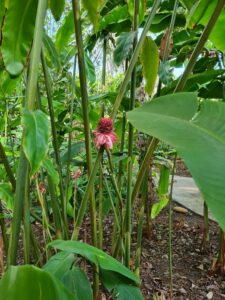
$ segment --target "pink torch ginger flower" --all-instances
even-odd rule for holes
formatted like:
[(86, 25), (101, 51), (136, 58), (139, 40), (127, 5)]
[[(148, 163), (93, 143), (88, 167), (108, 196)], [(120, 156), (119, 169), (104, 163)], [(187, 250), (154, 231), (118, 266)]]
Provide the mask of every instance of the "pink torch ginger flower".
[(106, 118), (101, 118), (98, 124), (98, 126), (97, 130), (94, 131), (95, 139), (94, 141), (97, 149), (101, 149), (99, 148), (104, 145), (107, 147), (105, 148), (112, 149), (113, 147), (113, 143), (116, 143), (118, 140), (117, 136), (114, 131), (113, 124), (113, 122), (111, 118), (105, 117)]

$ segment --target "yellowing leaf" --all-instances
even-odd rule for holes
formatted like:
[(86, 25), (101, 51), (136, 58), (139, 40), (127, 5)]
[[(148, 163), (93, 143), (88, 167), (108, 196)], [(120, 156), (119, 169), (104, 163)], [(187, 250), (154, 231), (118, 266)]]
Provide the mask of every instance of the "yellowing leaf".
[(157, 78), (159, 63), (159, 58), (158, 49), (155, 43), (152, 39), (151, 37), (146, 37), (141, 52), (140, 60), (143, 67), (143, 75), (145, 79), (146, 82), (145, 89), (148, 94), (151, 95), (154, 89), (155, 83)]

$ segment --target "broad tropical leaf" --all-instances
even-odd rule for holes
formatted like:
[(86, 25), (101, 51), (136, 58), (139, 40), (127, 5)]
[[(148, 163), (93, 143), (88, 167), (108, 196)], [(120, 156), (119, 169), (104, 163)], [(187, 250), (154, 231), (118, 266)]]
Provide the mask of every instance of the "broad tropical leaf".
[(103, 2), (103, 0), (97, 0), (93, 1), (87, 0), (82, 0), (83, 5), (84, 7), (87, 11), (89, 18), (92, 23), (94, 27), (94, 29), (96, 29), (98, 25), (99, 17), (101, 6)]
[(91, 262), (103, 269), (110, 271), (112, 271), (120, 274), (134, 282), (138, 284), (139, 283), (139, 279), (128, 269), (118, 261), (101, 250), (98, 249), (94, 247), (84, 243), (75, 241), (66, 241), (56, 240), (48, 245), (57, 249), (71, 253), (79, 254), (87, 259)]
[(2, 35), (2, 54), (5, 66), (7, 71), (13, 76), (18, 76), (23, 70), (27, 57), (29, 53), (33, 37), (35, 21), (38, 0), (23, 0), (19, 1), (13, 0), (9, 1), (8, 8), (5, 18), (3, 30)]
[(154, 100), (127, 114), (129, 120), (138, 130), (162, 140), (173, 146), (184, 159), (209, 208), (221, 227), (225, 230), (225, 220), (224, 216), (225, 206), (225, 191), (224, 187), (225, 173), (225, 162), (224, 158), (225, 148), (225, 104), (222, 102), (218, 102), (206, 100), (200, 105), (200, 111), (198, 111), (198, 102), (196, 94), (190, 93), (178, 93), (178, 94), (163, 96)]
[(30, 164), (31, 168), (31, 176), (37, 171), (47, 152), (48, 146), (49, 130), (50, 126), (49, 121), (46, 115), (42, 111), (38, 110), (32, 112), (24, 109), (22, 117), (22, 124), (24, 128), (23, 144), (23, 148), (26, 156)]
[(112, 10), (100, 20), (98, 30), (101, 31), (107, 27), (108, 26), (112, 24), (119, 23), (125, 20), (129, 17), (128, 9), (127, 5), (122, 5), (124, 6), (119, 5)]
[(129, 55), (132, 48), (134, 36), (134, 33), (132, 32), (124, 32), (118, 37), (117, 41), (117, 45), (116, 48), (114, 52), (114, 61), (117, 66), (119, 66), (128, 56)]
[(157, 77), (159, 65), (159, 58), (158, 49), (155, 43), (152, 39), (152, 38), (148, 36), (145, 39), (142, 49), (141, 48), (140, 59), (142, 64), (143, 70), (143, 75), (145, 79), (146, 82), (145, 89), (148, 94), (151, 95), (154, 89), (155, 84)]
[(0, 291), (1, 299), (10, 300), (20, 299), (23, 300), (77, 300), (77, 298), (70, 293), (58, 279), (49, 273), (36, 267), (28, 265), (23, 266), (11, 266), (0, 281)]
[[(190, 10), (191, 14), (189, 18), (189, 26), (192, 28), (198, 24), (201, 24), (206, 25), (208, 22), (218, 2), (219, 1), (213, 0), (204, 0), (196, 2), (193, 6), (187, 5), (187, 6)], [(218, 49), (223, 50), (225, 50), (224, 32), (225, 31), (221, 29), (224, 27), (225, 17), (225, 9), (223, 9), (210, 35), (210, 39)]]
[(121, 300), (144, 300), (144, 298), (142, 294), (141, 293), (140, 289), (136, 287), (129, 285), (121, 284), (117, 286), (114, 291), (114, 296), (115, 294), (116, 299)]
[(73, 267), (73, 268), (66, 271), (61, 280), (64, 284), (64, 285), (67, 289), (69, 291), (78, 299), (93, 300), (93, 293), (91, 287), (91, 285), (85, 272), (81, 269), (77, 267)]
[(62, 24), (59, 28), (56, 35), (56, 43), (55, 41), (56, 49), (57, 49), (59, 53), (67, 46), (72, 34), (74, 34), (74, 24), (73, 11), (71, 10), (65, 17)]
[(60, 18), (63, 12), (65, 4), (65, 0), (50, 0), (50, 8), (53, 15), (56, 21), (58, 21)]
[(59, 56), (55, 47), (55, 45), (51, 38), (45, 33), (44, 32), (43, 38), (43, 42), (46, 49), (48, 53), (50, 59), (52, 63), (55, 67), (55, 68), (60, 69), (60, 61)]

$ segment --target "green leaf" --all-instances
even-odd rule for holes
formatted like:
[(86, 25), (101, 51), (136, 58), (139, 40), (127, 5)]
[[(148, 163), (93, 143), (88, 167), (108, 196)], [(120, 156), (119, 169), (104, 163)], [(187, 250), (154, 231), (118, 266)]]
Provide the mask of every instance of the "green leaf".
[(61, 26), (59, 27), (57, 32), (56, 35), (56, 41), (55, 43), (57, 51), (58, 49), (59, 54), (68, 44), (72, 35), (73, 33), (74, 35), (74, 24), (73, 11), (71, 10), (65, 17), (63, 21)]
[(114, 55), (114, 61), (117, 66), (118, 66), (127, 58), (131, 51), (133, 45), (134, 33), (132, 32), (123, 32), (118, 38), (116, 48), (113, 55)]
[(58, 21), (60, 18), (63, 12), (65, 4), (65, 0), (50, 0), (50, 8), (53, 15), (56, 21)]
[(46, 155), (48, 148), (49, 130), (50, 126), (49, 121), (46, 115), (42, 111), (38, 110), (32, 112), (24, 108), (22, 118), (22, 124), (24, 128), (23, 145), (23, 149), (31, 167), (31, 176), (37, 171)]
[(47, 158), (44, 158), (44, 159), (42, 163), (43, 168), (47, 171), (48, 174), (52, 179), (55, 185), (58, 185), (59, 183), (59, 177), (58, 173), (55, 168), (51, 160)]
[(169, 168), (166, 166), (162, 164), (160, 167), (160, 175), (158, 188), (157, 190), (160, 195), (166, 194), (168, 193), (169, 185), (170, 168)]
[(143, 75), (145, 79), (146, 82), (145, 89), (148, 94), (151, 95), (154, 89), (155, 83), (157, 78), (159, 63), (159, 58), (158, 49), (155, 43), (152, 39), (150, 36), (146, 37), (142, 48), (141, 51), (140, 57), (141, 63), (143, 67)]
[(151, 218), (153, 219), (157, 217), (165, 206), (166, 207), (167, 203), (168, 205), (169, 198), (168, 200), (168, 196), (164, 195), (160, 195), (160, 199), (159, 202), (153, 204), (151, 211)]
[[(194, 27), (198, 24), (206, 25), (208, 22), (218, 2), (218, 1), (207, 0), (204, 0), (196, 2), (193, 6), (189, 6), (190, 11), (189, 22), (189, 27), (193, 28)], [(217, 48), (221, 50), (225, 50), (225, 48), (224, 33), (222, 29), (224, 25), (225, 19), (225, 9), (223, 9), (215, 25), (214, 26), (209, 38), (214, 44)]]
[(169, 95), (158, 98), (127, 114), (129, 120), (138, 130), (156, 137), (173, 146), (184, 159), (209, 208), (223, 230), (225, 230), (225, 220), (224, 216), (225, 206), (225, 191), (224, 187), (225, 169), (225, 162), (224, 158), (225, 148), (225, 128), (224, 124), (225, 114), (225, 103), (206, 100), (201, 104), (200, 111), (198, 111), (198, 102), (196, 94), (190, 93), (177, 93), (179, 94)]
[(144, 298), (139, 288), (129, 285), (128, 285), (121, 284), (117, 286), (114, 291), (114, 296), (115, 294), (116, 299), (121, 300), (144, 300)]
[(3, 202), (5, 207), (10, 210), (13, 210), (14, 202), (12, 190), (11, 185), (7, 183), (0, 183), (0, 200)]
[(49, 246), (53, 247), (57, 249), (71, 253), (79, 254), (87, 259), (91, 262), (103, 269), (115, 272), (120, 274), (128, 278), (138, 284), (139, 284), (139, 279), (128, 269), (118, 261), (101, 250), (98, 249), (94, 247), (84, 243), (75, 241), (63, 241), (57, 240), (50, 243)]
[[(78, 142), (76, 143), (71, 145), (71, 158), (72, 158), (77, 155), (81, 153), (85, 150), (85, 147), (84, 142)], [(63, 165), (64, 164), (68, 163), (69, 155), (68, 150), (66, 150), (61, 157), (61, 161)]]
[(127, 20), (127, 19), (129, 16), (128, 10), (128, 6), (126, 5), (120, 6), (122, 5), (119, 5), (112, 10), (100, 20), (98, 30), (101, 31), (110, 25), (118, 23), (120, 23), (123, 21)]
[(92, 23), (94, 27), (94, 29), (97, 29), (99, 18), (101, 6), (103, 1), (101, 0), (89, 1), (91, 0), (82, 0), (83, 5), (84, 7), (87, 11), (89, 18)]
[(50, 37), (45, 33), (44, 33), (43, 37), (43, 41), (44, 45), (47, 50), (48, 53), (51, 60), (51, 61), (55, 67), (55, 68), (60, 69), (60, 61), (59, 56), (55, 47), (55, 45)]
[(69, 291), (78, 299), (92, 300), (93, 298), (93, 294), (90, 283), (86, 274), (83, 270), (77, 267), (75, 267), (71, 269), (66, 271), (61, 280), (64, 284), (68, 291)]
[(28, 265), (23, 266), (11, 266), (0, 281), (0, 290), (1, 298), (7, 300), (16, 300), (14, 299), (23, 300), (77, 300), (77, 298), (71, 294), (67, 290), (59, 280), (49, 273), (36, 267)]
[(73, 256), (75, 255), (67, 252), (63, 252), (63, 251), (52, 256), (43, 267), (44, 270), (51, 273), (52, 274), (60, 280), (69, 269), (70, 269), (74, 262), (75, 257)]
[(84, 53), (85, 63), (85, 67), (88, 80), (92, 83), (94, 83), (96, 80), (95, 69), (94, 65), (89, 56), (87, 53), (87, 52)]
[(38, 0), (20, 0), (22, 1), (10, 0), (9, 3), (7, 12), (5, 18), (2, 34), (3, 39), (2, 42), (2, 54), (5, 66), (7, 71), (13, 76), (18, 76), (23, 70), (27, 57), (29, 53), (32, 42), (34, 30), (35, 20)]

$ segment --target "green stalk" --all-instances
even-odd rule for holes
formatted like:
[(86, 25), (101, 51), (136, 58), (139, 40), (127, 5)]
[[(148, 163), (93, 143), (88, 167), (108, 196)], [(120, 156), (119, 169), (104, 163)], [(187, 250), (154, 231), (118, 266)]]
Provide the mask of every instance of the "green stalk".
[(116, 223), (115, 221), (118, 231), (120, 231), (120, 227), (119, 216), (117, 214), (115, 206), (113, 202), (112, 196), (106, 179), (104, 176), (104, 182), (106, 189), (107, 192), (110, 200), (111, 205), (115, 219)]
[(204, 201), (204, 209), (203, 213), (204, 219), (204, 224), (203, 237), (203, 241), (205, 244), (209, 242), (209, 216), (208, 207), (206, 203)]
[[(125, 264), (128, 268), (130, 265), (130, 256), (131, 236), (131, 229), (132, 207), (131, 201), (132, 189), (133, 166), (133, 144), (134, 128), (130, 122), (128, 125), (128, 154), (127, 177), (127, 194), (125, 212)], [(139, 12), (139, 0), (135, 0), (134, 5), (134, 21), (133, 30), (135, 34), (133, 44), (133, 50), (134, 52), (137, 45), (138, 39), (138, 34)], [(130, 101), (129, 110), (133, 110), (135, 103), (136, 80), (136, 64), (134, 64), (133, 71), (131, 77), (131, 90)]]
[[(8, 265), (12, 265), (16, 264), (16, 257), (18, 245), (20, 228), (24, 203), (24, 200), (26, 196), (26, 190), (28, 190), (27, 183), (28, 166), (28, 162), (23, 151), (22, 146), (21, 148), (20, 157), (17, 175), (17, 181), (15, 198), (13, 215), (12, 226), (12, 231), (10, 239), (9, 253), (8, 258)], [(37, 85), (38, 69), (41, 50), (42, 43), (42, 39), (44, 24), (45, 16), (47, 8), (48, 0), (39, 0), (36, 18), (34, 36), (33, 44), (31, 52), (30, 61), (30, 65), (27, 86), (26, 90), (25, 107), (30, 110), (33, 110), (35, 107), (36, 91)]]
[[(90, 177), (92, 170), (92, 159), (91, 140), (90, 127), (89, 116), (88, 101), (87, 84), (85, 68), (84, 53), (84, 49), (82, 37), (81, 21), (79, 0), (72, 0), (74, 19), (75, 30), (75, 34), (76, 42), (78, 50), (78, 56), (79, 74), (82, 104), (83, 117), (84, 127), (85, 142), (86, 154), (87, 164), (88, 176)], [(97, 234), (96, 211), (94, 193), (93, 188), (90, 196), (91, 204), (90, 212), (91, 214), (91, 219), (92, 239), (93, 245), (97, 247)]]
[(4, 246), (5, 251), (7, 254), (8, 250), (8, 242), (7, 231), (4, 216), (3, 218), (4, 214), (2, 205), (2, 201), (0, 199), (0, 226), (2, 234), (2, 235)]
[(55, 227), (55, 232), (56, 236), (58, 239), (62, 239), (63, 226), (61, 218), (60, 211), (57, 200), (57, 197), (55, 191), (55, 186), (51, 177), (52, 176), (47, 175), (48, 185), (48, 189), (49, 191), (51, 204), (53, 216)]
[(81, 202), (79, 210), (77, 215), (75, 227), (72, 234), (72, 240), (77, 240), (80, 229), (86, 210), (88, 201), (93, 190), (95, 179), (99, 166), (101, 162), (104, 149), (103, 146), (99, 151), (97, 155), (97, 157), (91, 173), (89, 179), (85, 192), (84, 196)]
[(104, 37), (103, 44), (103, 59), (102, 74), (102, 82), (103, 86), (105, 86), (106, 80), (106, 67), (107, 51), (107, 37)]
[(68, 190), (70, 178), (70, 168), (72, 156), (71, 150), (72, 140), (72, 133), (73, 121), (74, 103), (74, 96), (76, 85), (76, 79), (75, 81), (76, 75), (76, 55), (74, 58), (73, 72), (71, 88), (71, 97), (70, 116), (70, 129), (68, 139), (68, 159), (67, 163), (66, 182), (66, 193), (65, 191), (66, 197), (66, 204), (68, 200)]
[(220, 14), (223, 9), (225, 4), (225, 0), (218, 0), (218, 2), (214, 11), (209, 21), (205, 27), (203, 32), (191, 56), (187, 66), (186, 67), (174, 91), (175, 92), (177, 92), (182, 91), (188, 79), (189, 74), (191, 73), (198, 57), (202, 50), (205, 44), (208, 39), (211, 32)]
[(26, 186), (24, 204), (23, 214), (24, 222), (23, 242), (24, 244), (24, 262), (25, 264), (29, 264), (30, 262), (30, 234), (31, 230), (30, 219), (30, 207), (29, 188), (29, 181), (28, 172), (27, 174), (27, 179), (26, 177), (27, 182), (25, 186)]
[(7, 174), (9, 178), (10, 182), (11, 183), (13, 192), (15, 191), (16, 187), (16, 181), (13, 173), (8, 160), (6, 155), (4, 149), (3, 145), (0, 142), (0, 158), (5, 168)]
[(170, 294), (171, 300), (173, 297), (173, 263), (172, 258), (173, 260), (172, 241), (172, 237), (173, 233), (172, 232), (173, 228), (172, 215), (172, 200), (174, 183), (175, 169), (176, 168), (177, 152), (174, 157), (173, 169), (172, 170), (171, 182), (169, 198), (169, 214), (168, 230), (169, 234), (168, 239), (168, 244), (169, 252), (168, 250), (169, 264), (169, 274), (170, 290)]
[(103, 172), (102, 168), (100, 168), (99, 175), (99, 201), (98, 218), (98, 222), (99, 240), (99, 249), (102, 249), (103, 247)]
[(113, 121), (115, 119), (120, 105), (124, 94), (131, 77), (134, 67), (138, 59), (140, 51), (144, 42), (146, 36), (152, 23), (154, 17), (161, 2), (161, 0), (155, 0), (153, 4), (152, 8), (149, 14), (142, 32), (141, 36), (132, 56), (130, 63), (126, 72), (125, 77), (120, 87), (114, 106), (112, 116)]
[[(126, 112), (123, 112), (122, 125), (121, 144), (120, 142), (120, 153), (122, 154), (124, 151), (125, 138), (126, 124)], [(118, 172), (118, 188), (121, 193), (122, 183), (122, 173), (123, 167), (123, 163), (122, 159), (119, 163)]]
[(132, 205), (134, 205), (135, 200), (138, 195), (138, 193), (142, 183), (148, 167), (149, 167), (149, 162), (151, 158), (158, 143), (158, 140), (154, 138), (153, 137), (149, 145), (142, 163), (138, 173), (137, 176), (137, 178), (133, 189), (132, 196)]
[(50, 117), (52, 134), (52, 140), (54, 151), (57, 168), (57, 169), (59, 176), (59, 181), (60, 197), (62, 209), (63, 221), (64, 228), (65, 232), (64, 233), (66, 238), (68, 235), (67, 216), (66, 203), (66, 199), (64, 191), (63, 183), (62, 166), (60, 156), (58, 141), (57, 136), (57, 132), (55, 122), (55, 117), (53, 104), (52, 93), (52, 85), (49, 72), (48, 69), (43, 51), (41, 53), (41, 58), (44, 77), (45, 81), (45, 85), (47, 94), (48, 105)]
[(135, 263), (135, 273), (139, 278), (140, 276), (140, 270), (141, 256), (142, 238), (143, 227), (144, 219), (145, 204), (146, 200), (148, 197), (148, 172), (146, 172), (145, 178), (143, 182), (141, 196), (141, 208), (139, 212), (138, 219), (137, 238), (136, 254)]

